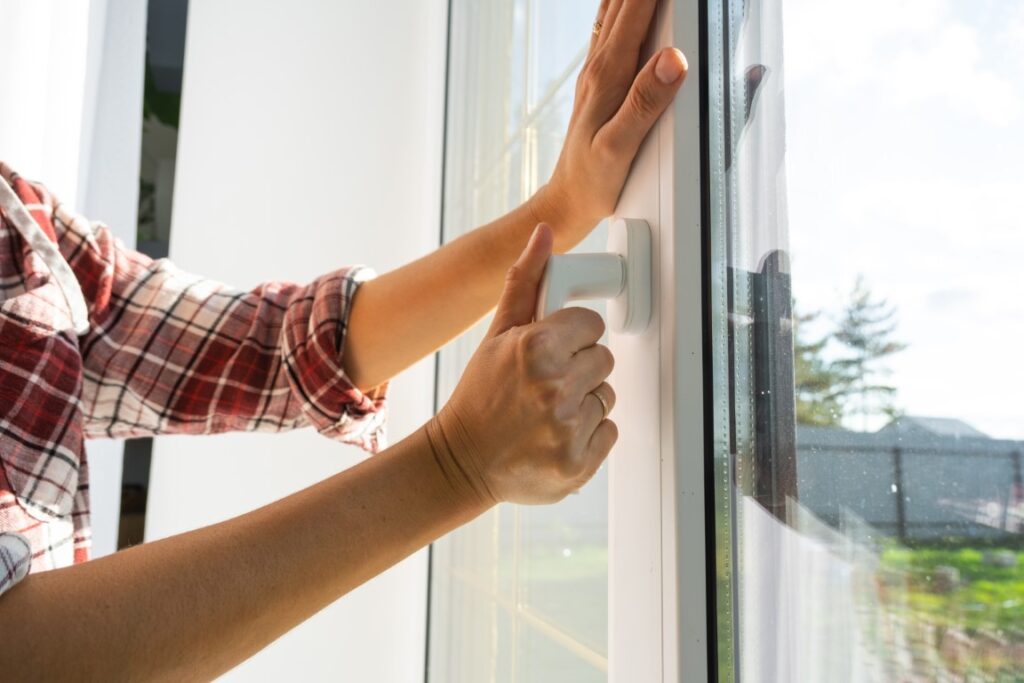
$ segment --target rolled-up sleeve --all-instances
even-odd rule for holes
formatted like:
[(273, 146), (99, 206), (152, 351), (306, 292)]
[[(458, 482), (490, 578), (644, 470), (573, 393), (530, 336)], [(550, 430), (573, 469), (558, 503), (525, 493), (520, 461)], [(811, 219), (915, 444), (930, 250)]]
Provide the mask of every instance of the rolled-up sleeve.
[(29, 543), (25, 537), (19, 534), (11, 532), (0, 532), (0, 596), (12, 586), (23, 578), (28, 573), (31, 563), (31, 549)]
[(365, 393), (356, 388), (343, 371), (343, 359), (349, 312), (360, 283), (373, 276), (370, 270), (360, 266), (344, 267), (304, 285), (284, 282), (265, 283), (246, 291), (183, 272), (165, 259), (154, 260), (126, 248), (104, 227), (58, 209), (55, 222), (61, 250), (76, 274), (88, 304), (90, 328), (80, 341), (84, 364), (83, 399), (87, 436), (133, 437), (160, 434), (206, 434), (230, 431), (283, 431), (310, 425), (326, 436), (375, 452), (385, 446), (386, 385)]

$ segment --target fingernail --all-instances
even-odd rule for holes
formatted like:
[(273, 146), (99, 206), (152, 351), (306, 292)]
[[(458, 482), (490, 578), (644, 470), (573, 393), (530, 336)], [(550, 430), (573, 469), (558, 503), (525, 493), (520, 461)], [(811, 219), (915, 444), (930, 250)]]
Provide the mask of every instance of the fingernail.
[(683, 53), (674, 47), (661, 53), (655, 68), (655, 73), (660, 82), (666, 84), (674, 83), (687, 68), (687, 62)]
[(551, 225), (545, 222), (542, 222), (537, 225), (534, 232), (534, 239), (540, 240), (545, 233), (551, 234), (552, 230)]
[(539, 223), (535, 228), (530, 237), (528, 241), (528, 246), (532, 246), (539, 237), (543, 224), (544, 223)]

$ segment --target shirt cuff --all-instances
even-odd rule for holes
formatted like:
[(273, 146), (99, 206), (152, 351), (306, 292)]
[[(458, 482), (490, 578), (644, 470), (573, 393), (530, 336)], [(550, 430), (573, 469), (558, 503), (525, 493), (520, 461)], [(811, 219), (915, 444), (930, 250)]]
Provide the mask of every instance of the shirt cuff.
[(321, 434), (375, 453), (386, 447), (386, 383), (368, 392), (361, 392), (345, 374), (342, 361), (352, 302), (359, 285), (375, 276), (374, 270), (361, 266), (343, 268), (318, 278), (295, 298), (286, 315), (285, 324), (284, 363), (292, 387), (302, 403), (303, 411), (310, 422)]
[(25, 537), (19, 534), (11, 532), (0, 532), (0, 596), (28, 574), (31, 564), (31, 546)]

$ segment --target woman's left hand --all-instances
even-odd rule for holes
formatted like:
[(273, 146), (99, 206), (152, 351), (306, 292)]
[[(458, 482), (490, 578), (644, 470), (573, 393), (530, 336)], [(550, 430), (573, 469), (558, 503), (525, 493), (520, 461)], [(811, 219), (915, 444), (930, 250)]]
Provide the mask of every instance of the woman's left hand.
[(613, 212), (634, 159), (644, 138), (680, 88), (686, 73), (686, 60), (675, 48), (661, 49), (639, 69), (641, 50), (659, 0), (602, 0), (597, 19), (600, 29), (592, 36), (589, 51), (577, 83), (574, 107), (563, 149), (549, 182), (524, 205), (422, 259), (361, 285), (350, 316), (343, 366), (350, 379), (363, 389), (375, 387), (456, 337), (494, 306), (503, 285), (503, 277), (538, 223), (547, 222), (553, 230), (553, 250), (563, 252), (578, 244), (599, 221)]
[(549, 183), (540, 189), (532, 199), (534, 216), (550, 223), (555, 231), (555, 250), (564, 252), (582, 240), (599, 221), (613, 212), (632, 163), (642, 142), (658, 118), (669, 105), (685, 78), (687, 64), (682, 52), (674, 48), (664, 48), (655, 53), (638, 72), (641, 46), (649, 30), (658, 0), (602, 0), (588, 54), (577, 82), (574, 106), (564, 146)]

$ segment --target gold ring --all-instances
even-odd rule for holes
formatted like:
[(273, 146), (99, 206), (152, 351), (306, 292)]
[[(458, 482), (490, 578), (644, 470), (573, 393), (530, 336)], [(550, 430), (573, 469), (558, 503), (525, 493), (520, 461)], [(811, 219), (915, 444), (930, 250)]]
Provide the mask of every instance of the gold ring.
[(603, 419), (607, 418), (609, 414), (610, 410), (607, 400), (596, 390), (589, 393), (593, 395), (598, 399), (602, 406), (603, 410)]
[(603, 25), (603, 23), (599, 20), (594, 22), (592, 32), (594, 36), (600, 35), (599, 34)]

